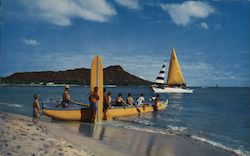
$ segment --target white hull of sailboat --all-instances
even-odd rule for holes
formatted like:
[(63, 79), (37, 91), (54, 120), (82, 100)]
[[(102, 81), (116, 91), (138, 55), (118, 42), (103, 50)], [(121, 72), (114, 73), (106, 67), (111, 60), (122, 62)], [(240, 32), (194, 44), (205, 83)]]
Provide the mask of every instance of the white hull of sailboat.
[(193, 93), (193, 89), (189, 89), (179, 88), (175, 87), (177, 88), (170, 87), (166, 87), (162, 88), (155, 87), (153, 86), (152, 88), (155, 93)]

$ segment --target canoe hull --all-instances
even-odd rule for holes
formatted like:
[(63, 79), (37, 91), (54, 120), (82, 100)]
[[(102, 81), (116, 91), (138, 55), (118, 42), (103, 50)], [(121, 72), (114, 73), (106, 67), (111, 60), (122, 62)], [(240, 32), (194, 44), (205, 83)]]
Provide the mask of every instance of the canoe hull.
[[(90, 108), (74, 109), (51, 109), (43, 108), (42, 110), (45, 115), (52, 118), (57, 120), (70, 121), (74, 121), (91, 122), (92, 115), (92, 111)], [(122, 107), (109, 109), (107, 113), (107, 120), (111, 120), (115, 118), (130, 116), (139, 115), (141, 114), (155, 111), (153, 107), (151, 106), (142, 106), (142, 107), (135, 108), (137, 107)], [(167, 106), (167, 104), (161, 104), (158, 108), (158, 110), (162, 110), (166, 108)]]
[(52, 118), (53, 119), (67, 121), (76, 121), (91, 122), (92, 118), (92, 110), (90, 108), (76, 109), (48, 109), (44, 108), (43, 110), (42, 108), (43, 114), (45, 114), (47, 116)]

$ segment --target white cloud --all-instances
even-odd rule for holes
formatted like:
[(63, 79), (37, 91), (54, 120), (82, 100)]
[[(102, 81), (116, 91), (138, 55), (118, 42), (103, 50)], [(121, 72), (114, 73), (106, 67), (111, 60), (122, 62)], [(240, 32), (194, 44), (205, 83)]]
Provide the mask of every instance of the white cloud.
[(139, 7), (139, 0), (115, 0), (115, 2), (122, 6), (127, 7), (131, 9), (138, 9)]
[(209, 28), (207, 24), (208, 23), (202, 22), (200, 25), (202, 28), (207, 29)]
[(175, 24), (184, 26), (188, 25), (191, 21), (192, 19), (197, 18), (205, 18), (209, 15), (215, 11), (215, 9), (207, 3), (206, 2), (194, 1), (187, 1), (181, 4), (161, 4), (161, 8), (166, 11), (167, 11), (171, 18)]
[(109, 18), (117, 14), (115, 9), (105, 0), (52, 0), (25, 0), (21, 1), (31, 10), (28, 11), (32, 12), (33, 16), (35, 16), (39, 18), (41, 18), (51, 23), (61, 26), (68, 26), (72, 24), (72, 19), (74, 18), (78, 18), (86, 20), (101, 22), (105, 22), (109, 20)]
[(27, 45), (36, 46), (40, 44), (37, 40), (33, 39), (30, 39), (24, 38), (23, 37), (22, 42)]

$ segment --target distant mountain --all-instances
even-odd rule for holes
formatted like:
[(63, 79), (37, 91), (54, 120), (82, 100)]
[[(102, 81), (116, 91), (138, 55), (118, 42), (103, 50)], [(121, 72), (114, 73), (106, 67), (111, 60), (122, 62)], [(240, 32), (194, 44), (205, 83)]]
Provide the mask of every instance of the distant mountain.
[[(3, 78), (2, 79), (2, 83), (20, 84), (39, 83), (43, 82), (44, 83), (52, 82), (57, 83), (78, 84), (83, 84), (87, 85), (90, 84), (90, 69), (83, 68), (79, 68), (79, 69), (68, 70), (64, 71), (53, 71), (31, 72), (21, 72), (15, 73), (7, 77)], [(147, 85), (152, 84), (152, 82), (145, 80), (144, 80), (125, 71), (122, 67), (118, 65), (113, 65), (115, 66), (110, 66), (106, 68), (104, 68), (104, 84), (111, 85)]]

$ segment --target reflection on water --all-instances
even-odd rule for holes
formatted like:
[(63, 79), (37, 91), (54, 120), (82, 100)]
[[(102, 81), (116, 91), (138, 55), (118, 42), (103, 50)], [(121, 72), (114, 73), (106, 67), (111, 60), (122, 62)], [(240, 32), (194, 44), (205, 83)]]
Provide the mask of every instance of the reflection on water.
[[(225, 155), (225, 153), (215, 151), (210, 147), (200, 148), (201, 144), (199, 145), (192, 140), (192, 139), (179, 136), (175, 136), (158, 134), (141, 132), (121, 128), (113, 127), (108, 126), (104, 124), (95, 124), (79, 123), (79, 133), (92, 138), (100, 141), (104, 144), (110, 149), (118, 150), (118, 151), (126, 153), (129, 155), (144, 155), (148, 156), (169, 155), (196, 155), (204, 152), (203, 156), (204, 155), (216, 155), (220, 154)], [(192, 152), (195, 151), (195, 153)]]
[(169, 97), (172, 99), (182, 99), (183, 98), (183, 94), (177, 93), (179, 94), (176, 94), (172, 93), (174, 94), (169, 94)]

